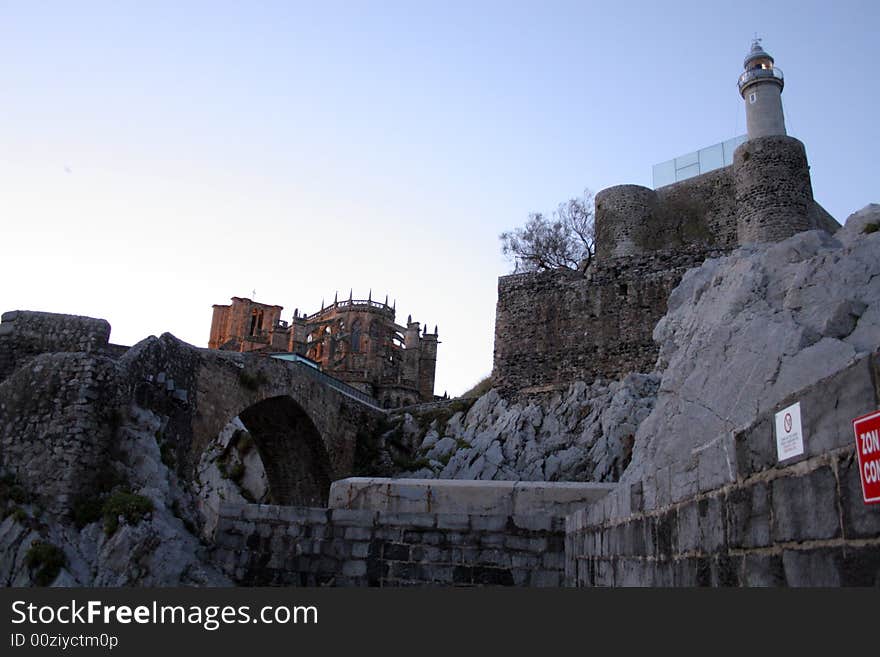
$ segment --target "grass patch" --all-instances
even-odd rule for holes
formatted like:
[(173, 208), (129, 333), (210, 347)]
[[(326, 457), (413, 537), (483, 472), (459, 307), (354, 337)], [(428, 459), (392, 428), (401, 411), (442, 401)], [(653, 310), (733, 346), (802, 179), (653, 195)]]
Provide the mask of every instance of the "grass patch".
[(134, 494), (126, 490), (120, 490), (109, 496), (102, 506), (102, 513), (104, 520), (104, 532), (109, 536), (115, 533), (119, 525), (119, 517), (121, 516), (127, 524), (133, 525), (138, 523), (155, 507), (150, 499), (140, 495)]
[(426, 458), (408, 458), (400, 455), (392, 454), (392, 460), (397, 468), (403, 471), (415, 471), (424, 468), (430, 468), (430, 461)]
[(476, 401), (474, 398), (468, 399), (459, 398), (452, 401), (445, 405), (427, 410), (417, 416), (418, 423), (424, 434), (434, 421), (437, 420), (436, 430), (441, 436), (444, 435), (446, 425), (451, 418), (458, 412), (466, 413)]
[(245, 471), (245, 467), (243, 463), (237, 462), (226, 469), (226, 473), (229, 479), (238, 484), (243, 478)]
[(67, 560), (62, 550), (49, 542), (34, 540), (25, 556), (25, 563), (30, 570), (32, 579), (36, 585), (42, 587), (48, 586), (56, 579), (62, 567), (66, 566)]
[(7, 504), (11, 502), (15, 504), (26, 504), (31, 501), (31, 497), (25, 489), (19, 484), (14, 475), (8, 474), (0, 478), (0, 506), (5, 508)]
[(251, 451), (255, 446), (255, 442), (251, 434), (247, 431), (237, 430), (235, 436), (235, 447), (241, 455), (244, 455)]
[(494, 381), (491, 375), (488, 375), (481, 380), (471, 388), (460, 395), (458, 399), (471, 398), (478, 398), (489, 392), (493, 388)]
[(863, 234), (871, 234), (877, 232), (880, 228), (880, 223), (875, 222), (873, 223), (867, 223), (863, 228)]
[(107, 467), (99, 473), (94, 482), (90, 492), (80, 494), (74, 498), (70, 508), (70, 515), (76, 527), (80, 529), (93, 522), (100, 520), (103, 515), (103, 506), (108, 495), (114, 489), (126, 485), (124, 478), (111, 467)]

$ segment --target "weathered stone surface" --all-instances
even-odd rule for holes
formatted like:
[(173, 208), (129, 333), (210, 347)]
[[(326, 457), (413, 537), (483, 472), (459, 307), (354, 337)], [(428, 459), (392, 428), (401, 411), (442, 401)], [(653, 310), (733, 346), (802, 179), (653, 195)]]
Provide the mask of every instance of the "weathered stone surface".
[[(334, 509), (362, 509), (387, 513), (420, 514), (442, 514), (543, 517), (549, 530), (551, 516), (563, 517), (574, 510), (592, 504), (614, 489), (615, 484), (567, 482), (473, 481), (455, 480), (363, 478), (348, 478), (333, 482), (330, 492), (329, 506)], [(410, 518), (405, 518), (408, 523), (415, 522)]]
[[(315, 509), (297, 509), (300, 527), (296, 535), (291, 535), (287, 523), (277, 521), (282, 513), (267, 505), (247, 505), (248, 513), (227, 503), (221, 510), (217, 527), (215, 559), (237, 583), (248, 585), (419, 586), (561, 586), (564, 573), (564, 527), (561, 519), (548, 522), (540, 517), (484, 516), (459, 514), (393, 513), (335, 510), (330, 513), (315, 513)], [(331, 540), (312, 540), (306, 537), (319, 534), (338, 536)], [(345, 521), (345, 536), (338, 535), (339, 521)], [(347, 536), (354, 529), (358, 530), (356, 538)], [(244, 514), (252, 518), (241, 526)], [(237, 549), (244, 542), (248, 549)], [(393, 537), (386, 533), (390, 527)]]
[(556, 394), (535, 398), (529, 401), (511, 402), (492, 390), (479, 399), (467, 410), (455, 413), (446, 423), (431, 422), (426, 430), (420, 415), (407, 413), (392, 419), (393, 428), (385, 434), (385, 440), (412, 446), (411, 461), (424, 467), (400, 473), (403, 477), (422, 478), (545, 481), (616, 481), (628, 463), (634, 434), (639, 422), (651, 411), (658, 378), (650, 375), (631, 374), (618, 382), (597, 381), (590, 385), (579, 382)]
[[(679, 473), (705, 447), (753, 423), (760, 414), (776, 409), (778, 404), (812, 383), (835, 374), (868, 353), (865, 343), (840, 334), (843, 325), (858, 327), (859, 322), (842, 322), (839, 300), (847, 300), (846, 313), (880, 307), (880, 262), (877, 258), (878, 234), (863, 234), (852, 242), (842, 238), (849, 230), (843, 228), (839, 239), (818, 231), (806, 232), (766, 247), (743, 247), (727, 257), (707, 261), (700, 267), (689, 271), (669, 298), (669, 313), (659, 322), (654, 334), (661, 346), (657, 364), (662, 378), (655, 407), (637, 431), (632, 462), (622, 481), (636, 481), (655, 469), (671, 464)], [(719, 469), (736, 472), (735, 454), (728, 450), (715, 451)]]

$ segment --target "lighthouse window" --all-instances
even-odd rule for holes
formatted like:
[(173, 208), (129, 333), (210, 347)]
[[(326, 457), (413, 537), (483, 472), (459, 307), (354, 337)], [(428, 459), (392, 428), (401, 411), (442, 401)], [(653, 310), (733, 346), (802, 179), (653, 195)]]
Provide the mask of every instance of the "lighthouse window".
[(749, 100), (750, 104), (754, 104), (757, 100), (757, 96), (756, 92), (752, 92), (749, 96)]

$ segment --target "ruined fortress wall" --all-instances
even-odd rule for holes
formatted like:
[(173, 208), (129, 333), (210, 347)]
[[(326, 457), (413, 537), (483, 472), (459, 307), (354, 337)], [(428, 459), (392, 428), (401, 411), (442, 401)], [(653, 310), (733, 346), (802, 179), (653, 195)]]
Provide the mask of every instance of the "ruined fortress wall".
[(877, 353), (779, 403), (780, 409), (800, 400), (806, 453), (779, 464), (777, 458), (773, 413), (767, 413), (748, 428), (728, 435), (697, 455), (685, 455), (685, 461), (656, 470), (638, 482), (621, 486), (600, 502), (566, 518), (566, 584), (572, 586), (817, 586), (876, 585), (880, 571), (880, 515), (873, 506), (864, 505), (850, 421), (880, 405), (880, 388), (876, 385), (879, 361)]
[(490, 516), (455, 514), (399, 513), (259, 505), (221, 505), (215, 539), (216, 560), (238, 584), (250, 586), (310, 586), (323, 585), (346, 586), (561, 586), (564, 573), (564, 521), (546, 516)]
[(591, 381), (597, 378), (617, 378), (629, 372), (650, 372), (658, 352), (652, 337), (654, 325), (666, 312), (668, 296), (686, 270), (702, 261), (708, 252), (698, 249), (675, 252), (666, 251), (630, 260), (626, 265), (596, 264), (586, 276), (563, 270), (499, 277), (496, 315), (493, 377), (496, 387), (507, 393), (519, 390), (538, 392), (564, 386), (575, 380)]
[(0, 381), (6, 378), (18, 367), (39, 354), (53, 352), (81, 352), (90, 353), (100, 351), (107, 348), (111, 328), (106, 320), (86, 317), (31, 311), (10, 311), (3, 314), (0, 323)]
[(0, 383), (0, 462), (5, 472), (13, 475), (28, 490), (37, 494), (39, 502), (48, 509), (65, 514), (75, 497), (91, 490), (96, 477), (101, 472), (108, 457), (114, 425), (115, 365), (111, 358), (83, 353), (67, 353), (40, 354), (22, 366)]

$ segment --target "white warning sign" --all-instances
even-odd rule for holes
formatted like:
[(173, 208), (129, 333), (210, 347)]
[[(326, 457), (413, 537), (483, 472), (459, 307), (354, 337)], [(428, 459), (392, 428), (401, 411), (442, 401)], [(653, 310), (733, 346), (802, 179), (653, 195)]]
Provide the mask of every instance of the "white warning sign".
[(798, 402), (775, 414), (775, 425), (778, 460), (782, 461), (803, 454), (804, 450), (804, 439), (801, 426), (800, 404)]

